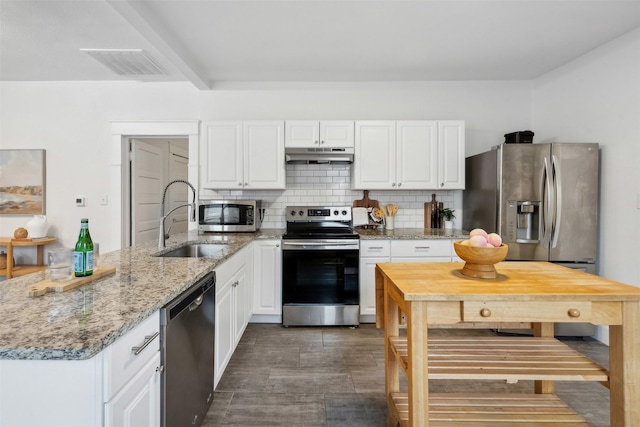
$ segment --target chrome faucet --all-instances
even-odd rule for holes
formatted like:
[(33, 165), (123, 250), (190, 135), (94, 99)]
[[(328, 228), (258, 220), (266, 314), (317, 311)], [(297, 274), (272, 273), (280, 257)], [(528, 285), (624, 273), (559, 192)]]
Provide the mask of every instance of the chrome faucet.
[[(196, 218), (196, 191), (193, 185), (188, 182), (187, 180), (178, 179), (168, 183), (165, 187), (163, 193), (161, 204), (161, 216), (159, 230), (159, 249), (162, 249), (166, 247), (165, 241), (169, 236), (168, 232), (165, 232), (165, 221), (168, 216), (176, 210), (182, 207), (191, 206), (192, 210), (191, 217), (191, 221), (195, 222)], [(191, 188), (193, 195), (192, 199), (192, 203), (188, 204), (184, 204), (176, 207), (171, 210), (166, 214), (164, 212), (165, 208), (165, 204), (166, 194), (169, 187), (173, 184), (179, 182), (187, 184)]]

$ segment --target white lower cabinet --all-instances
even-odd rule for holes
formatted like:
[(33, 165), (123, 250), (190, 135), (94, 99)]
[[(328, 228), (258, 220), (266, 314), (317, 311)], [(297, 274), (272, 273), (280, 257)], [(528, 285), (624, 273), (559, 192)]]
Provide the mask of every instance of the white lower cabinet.
[(253, 315), (250, 321), (261, 323), (280, 323), (282, 320), (282, 294), (281, 290), (282, 272), (282, 254), (281, 241), (275, 239), (271, 240), (257, 240), (253, 242), (254, 293), (253, 304)]
[(388, 240), (361, 240), (360, 245), (359, 278), (360, 286), (360, 321), (364, 323), (375, 322), (376, 306), (375, 277), (375, 268), (377, 263), (386, 263), (390, 262), (399, 263), (428, 262), (451, 262), (453, 252), (451, 239)]
[[(94, 357), (83, 360), (0, 360), (0, 427), (90, 427), (113, 426), (160, 427), (160, 383), (161, 377), (159, 335), (159, 313), (155, 312)], [(146, 343), (145, 347), (136, 355), (131, 347), (141, 347)]]
[(360, 240), (360, 247), (359, 274), (360, 289), (360, 321), (365, 323), (375, 321), (376, 308), (375, 277), (375, 268), (377, 263), (385, 263), (390, 262), (390, 240)]
[(226, 261), (216, 269), (216, 293), (214, 363), (214, 387), (217, 385), (247, 325), (252, 312), (252, 284), (251, 277), (247, 272), (247, 257), (249, 249), (245, 247)]
[(120, 427), (124, 426), (147, 427), (156, 427), (160, 425), (160, 387), (161, 373), (159, 368), (160, 364), (160, 354), (158, 352), (112, 399), (105, 404), (105, 427)]

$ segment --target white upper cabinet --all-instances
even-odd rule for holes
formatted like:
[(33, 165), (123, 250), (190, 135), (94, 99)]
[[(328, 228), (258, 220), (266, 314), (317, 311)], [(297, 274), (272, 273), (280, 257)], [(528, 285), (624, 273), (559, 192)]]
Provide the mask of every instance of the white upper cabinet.
[(355, 125), (355, 154), (352, 181), (352, 189), (370, 189), (387, 190), (464, 189), (464, 121), (358, 121)]
[(436, 188), (437, 184), (438, 150), (437, 142), (438, 132), (438, 121), (397, 121), (396, 126), (397, 131), (396, 142), (396, 189), (425, 189)]
[(465, 121), (457, 120), (449, 121), (438, 121), (438, 189), (465, 189)]
[(395, 189), (396, 159), (396, 142), (395, 121), (356, 121), (355, 126), (355, 142), (354, 161), (352, 173), (352, 188), (357, 189)]
[(209, 122), (203, 123), (200, 151), (200, 187), (214, 189), (285, 189), (286, 179), (284, 155), (284, 121), (233, 121), (231, 122)]
[(327, 121), (305, 120), (303, 121), (286, 121), (285, 126), (285, 147), (306, 148), (341, 148), (354, 146), (354, 121)]

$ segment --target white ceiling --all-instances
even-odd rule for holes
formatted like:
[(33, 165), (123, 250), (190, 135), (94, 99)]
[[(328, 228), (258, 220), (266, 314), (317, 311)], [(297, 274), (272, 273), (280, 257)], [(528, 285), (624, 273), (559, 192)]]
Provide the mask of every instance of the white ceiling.
[[(352, 82), (462, 80), (529, 80), (560, 66), (640, 26), (640, 1), (592, 0), (474, 0), (420, 1), (386, 0), (111, 0), (0, 0), (0, 81), (123, 80), (168, 81), (189, 81), (202, 90), (279, 82)], [(82, 48), (143, 49), (162, 66), (168, 75), (135, 77), (119, 76), (81, 51)]]

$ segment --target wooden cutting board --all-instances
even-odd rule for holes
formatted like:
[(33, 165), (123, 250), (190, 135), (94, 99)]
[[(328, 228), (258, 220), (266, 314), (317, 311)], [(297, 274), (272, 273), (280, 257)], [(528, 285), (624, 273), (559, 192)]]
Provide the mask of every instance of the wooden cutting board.
[(79, 277), (75, 277), (66, 280), (55, 282), (48, 280), (35, 283), (28, 288), (28, 296), (33, 297), (42, 296), (49, 292), (64, 292), (99, 279), (115, 274), (116, 268), (114, 267), (97, 267), (91, 276)]
[(362, 200), (355, 200), (353, 203), (353, 207), (362, 207), (367, 208), (374, 207), (378, 208), (379, 204), (377, 200), (371, 200), (368, 196), (369, 190), (363, 190), (364, 196)]

